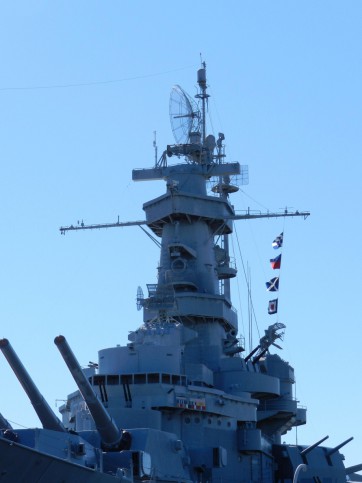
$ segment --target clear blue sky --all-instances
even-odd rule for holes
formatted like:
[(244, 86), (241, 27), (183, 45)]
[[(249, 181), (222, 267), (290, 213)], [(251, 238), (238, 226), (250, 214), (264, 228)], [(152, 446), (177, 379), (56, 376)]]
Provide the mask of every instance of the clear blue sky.
[[(359, 416), (362, 397), (361, 372), (362, 318), (360, 304), (361, 268), (361, 129), (362, 1), (305, 0), (176, 2), (162, 1), (11, 1), (0, 5), (0, 185), (1, 213), (0, 336), (8, 338), (52, 407), (75, 387), (52, 341), (57, 334), (64, 333), (82, 365), (97, 359), (97, 349), (126, 343), (128, 332), (141, 325), (141, 312), (136, 312), (136, 286), (155, 282), (159, 251), (138, 227), (59, 235), (58, 226), (83, 220), (88, 223), (143, 219), (142, 203), (164, 192), (161, 182), (133, 184), (131, 169), (153, 166), (153, 131), (157, 131), (159, 151), (173, 141), (168, 118), (168, 95), (173, 84), (179, 84), (193, 96), (201, 54), (207, 65), (211, 97), (210, 110), (213, 132), (225, 132), (228, 160), (249, 164), (250, 184), (231, 199), (237, 208), (277, 210), (286, 206), (313, 212), (309, 219), (257, 221), (236, 226), (244, 258), (251, 268), (254, 303), (260, 331), (272, 322), (266, 311), (268, 297), (264, 284), (272, 275), (268, 259), (275, 255), (270, 243), (284, 228), (285, 236), (280, 292), (280, 320), (287, 325), (281, 356), (294, 366), (297, 379), (297, 398), (308, 407), (308, 425), (298, 430), (298, 443), (310, 444), (329, 434), (328, 444), (336, 445), (353, 434), (356, 439), (343, 450), (349, 465), (362, 463), (362, 432)], [(23, 426), (39, 425), (36, 415), (2, 355), (0, 359), (1, 388), (0, 413)], [(243, 297), (240, 306), (235, 286), (233, 300), (246, 325), (247, 314)], [(285, 439), (295, 441), (295, 432)]]

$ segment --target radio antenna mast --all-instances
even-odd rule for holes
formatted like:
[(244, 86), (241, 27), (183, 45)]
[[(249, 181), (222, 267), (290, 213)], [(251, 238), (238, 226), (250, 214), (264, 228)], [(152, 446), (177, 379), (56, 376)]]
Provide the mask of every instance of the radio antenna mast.
[(157, 165), (158, 157), (158, 151), (156, 135), (157, 133), (156, 131), (152, 132), (154, 133), (154, 138), (153, 145), (155, 152), (155, 166)]

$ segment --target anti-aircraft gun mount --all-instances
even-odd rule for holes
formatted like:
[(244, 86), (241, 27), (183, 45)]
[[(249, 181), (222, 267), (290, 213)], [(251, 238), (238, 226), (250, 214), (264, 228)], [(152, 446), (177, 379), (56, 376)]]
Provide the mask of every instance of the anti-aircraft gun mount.
[(276, 348), (281, 349), (283, 348), (274, 342), (278, 339), (282, 340), (283, 338), (284, 332), (277, 332), (287, 327), (283, 324), (278, 322), (269, 326), (267, 330), (265, 330), (265, 334), (260, 340), (259, 345), (252, 350), (249, 355), (245, 357), (245, 362), (248, 362), (252, 357), (253, 363), (258, 362), (267, 352), (270, 346), (278, 347)]

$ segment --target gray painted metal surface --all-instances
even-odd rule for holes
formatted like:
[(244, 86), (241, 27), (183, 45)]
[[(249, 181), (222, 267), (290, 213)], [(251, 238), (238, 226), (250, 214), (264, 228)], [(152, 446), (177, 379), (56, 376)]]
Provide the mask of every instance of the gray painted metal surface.
[[(324, 440), (305, 446), (281, 444), (281, 437), (293, 428), (306, 423), (306, 412), (293, 397), (294, 371), (290, 364), (269, 351), (284, 327), (281, 323), (270, 326), (254, 350), (246, 356), (238, 330), (237, 314), (231, 303), (230, 279), (238, 275), (229, 253), (229, 237), (233, 229), (232, 220), (283, 216), (309, 216), (308, 212), (252, 214), (236, 215), (229, 198), (238, 188), (231, 179), (241, 171), (239, 163), (225, 162), (224, 135), (220, 133), (218, 139), (206, 134), (205, 106), (208, 97), (205, 64), (198, 72), (198, 107), (180, 87), (173, 90), (171, 118), (177, 144), (169, 145), (153, 168), (135, 169), (132, 176), (135, 181), (165, 180), (167, 192), (143, 205), (145, 221), (62, 227), (61, 232), (146, 224), (154, 236), (160, 238), (160, 257), (157, 283), (148, 283), (146, 297), (139, 289), (136, 304), (143, 309), (143, 325), (129, 334), (129, 344), (102, 349), (95, 367), (82, 370), (64, 338), (57, 337), (56, 342), (79, 389), (68, 396), (60, 410), (63, 426), (57, 427), (45, 404), (39, 409), (45, 416), (43, 429), (15, 430), (1, 417), (0, 456), (0, 481), (12, 483), (27, 482), (135, 482), (146, 481), (200, 483), (292, 482), (295, 477), (301, 482), (345, 482), (348, 473), (359, 470), (358, 466), (346, 471), (340, 450), (349, 440), (332, 449), (322, 446)], [(31, 380), (25, 371), (16, 371), (23, 366), (12, 351), (13, 368), (26, 390)], [(29, 396), (36, 407), (41, 398), (36, 388), (32, 386)], [(207, 194), (207, 182), (214, 181), (213, 195)]]

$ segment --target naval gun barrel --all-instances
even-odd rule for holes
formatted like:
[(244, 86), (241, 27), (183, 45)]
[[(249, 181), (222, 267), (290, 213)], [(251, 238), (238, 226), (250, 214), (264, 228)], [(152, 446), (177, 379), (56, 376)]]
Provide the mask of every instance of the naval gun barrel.
[(38, 389), (7, 339), (0, 339), (0, 348), (12, 369), (30, 400), (43, 426), (43, 428), (56, 431), (65, 432), (66, 430), (62, 423), (56, 416)]
[(315, 448), (318, 446), (327, 439), (329, 438), (329, 436), (325, 436), (325, 437), (308, 447), (301, 451), (300, 454), (303, 456), (307, 455), (310, 452)]
[(79, 363), (73, 353), (64, 336), (60, 335), (54, 339), (54, 341), (75, 381), (75, 382), (87, 405), (96, 425), (98, 431), (104, 444), (108, 446), (114, 446), (119, 444), (122, 438), (122, 432), (117, 426), (103, 405), (98, 399), (93, 389), (81, 368)]
[(355, 473), (362, 471), (362, 464), (358, 464), (350, 467), (347, 467), (345, 473), (346, 471), (346, 475), (353, 475)]
[(12, 429), (12, 427), (11, 425), (4, 416), (0, 413), (0, 430), (3, 429)]
[(335, 447), (330, 450), (327, 454), (327, 456), (330, 456), (338, 451), (344, 446), (355, 438), (351, 437), (349, 438)]

